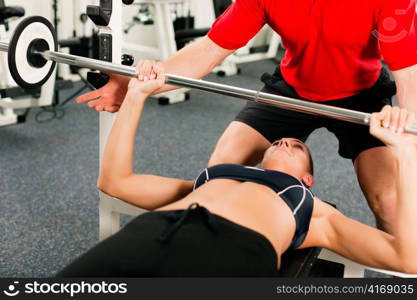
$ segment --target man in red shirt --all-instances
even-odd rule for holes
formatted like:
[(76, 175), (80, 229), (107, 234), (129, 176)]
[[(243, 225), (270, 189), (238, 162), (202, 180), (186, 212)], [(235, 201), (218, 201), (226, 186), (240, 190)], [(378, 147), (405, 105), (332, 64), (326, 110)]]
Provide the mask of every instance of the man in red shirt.
[[(417, 113), (417, 21), (415, 0), (236, 0), (215, 22), (207, 36), (189, 45), (164, 62), (165, 72), (196, 78), (204, 77), (218, 64), (237, 49), (243, 46), (267, 23), (281, 36), (286, 52), (280, 66), (273, 75), (266, 74), (261, 78), (265, 84), (264, 91), (361, 111), (375, 112), (391, 102), (391, 98), (396, 92), (400, 107)], [(360, 185), (376, 217), (378, 227), (389, 232), (395, 230), (392, 226), (396, 217), (396, 194), (393, 173), (396, 167), (389, 149), (370, 136), (366, 127), (354, 124), (284, 110), (255, 103), (248, 103), (226, 130), (220, 139), (209, 161), (209, 166), (221, 163), (256, 164), (261, 160), (261, 155), (273, 141), (282, 137), (294, 137), (304, 141), (315, 128), (324, 127), (335, 134), (339, 141), (339, 154), (353, 161)], [(113, 74), (109, 83), (103, 88), (81, 96), (76, 102), (89, 101), (89, 106), (101, 111), (117, 112), (126, 91), (128, 78)], [(140, 81), (153, 78), (152, 61), (141, 61)], [(382, 58), (386, 62), (394, 77), (396, 85), (391, 84), (387, 71), (382, 68)], [(394, 117), (400, 118), (400, 108), (395, 108)], [(159, 92), (175, 88), (166, 85)]]

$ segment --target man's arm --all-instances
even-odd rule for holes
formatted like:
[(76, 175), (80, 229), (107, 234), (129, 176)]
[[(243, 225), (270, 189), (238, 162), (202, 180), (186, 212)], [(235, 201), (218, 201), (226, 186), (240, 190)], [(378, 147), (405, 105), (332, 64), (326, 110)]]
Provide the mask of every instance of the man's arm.
[(164, 84), (164, 78), (161, 66), (158, 65), (160, 69), (156, 68), (157, 80), (151, 80), (144, 82), (140, 82), (136, 79), (132, 79), (129, 85), (129, 89), (120, 110), (112, 129), (106, 145), (97, 185), (99, 189), (108, 194), (143, 208), (151, 210), (162, 206), (185, 197), (192, 189), (193, 183), (189, 181), (152, 175), (138, 174), (134, 174), (132, 169), (133, 163), (134, 145), (136, 132), (144, 106), (146, 100), (149, 95)]
[[(243, 47), (264, 26), (267, 21), (267, 16), (266, 9), (260, 0), (235, 0), (227, 9), (213, 24), (211, 29), (206, 36), (186, 46), (164, 62), (165, 72), (198, 79), (206, 75), (223, 60), (237, 49)], [(127, 79), (123, 76), (110, 75), (110, 82), (100, 89), (81, 96), (76, 101), (79, 103), (88, 102), (88, 106), (94, 108), (98, 111), (104, 111), (114, 112), (118, 111), (126, 93)], [(151, 70), (151, 66), (155, 62), (148, 62), (140, 61), (138, 70), (143, 77), (151, 78), (152, 74)], [(156, 92), (160, 93), (175, 88), (172, 86), (164, 86)]]
[[(163, 65), (166, 73), (174, 74), (192, 78), (199, 79), (207, 75), (220, 63), (227, 57), (235, 51), (222, 48), (215, 43), (207, 36), (206, 36), (183, 48), (176, 53), (164, 62)], [(151, 68), (152, 62), (145, 62), (146, 66), (140, 69), (140, 75), (149, 77), (151, 74)], [(159, 93), (178, 88), (171, 85), (166, 85), (154, 93)], [(142, 79), (139, 75), (140, 81)]]
[[(380, 7), (380, 10), (377, 21), (377, 26), (379, 45), (383, 59), (392, 72), (397, 88), (397, 97), (400, 107), (408, 110), (417, 113), (417, 29), (415, 25), (417, 21), (416, 8), (416, 0), (398, 0), (394, 1), (388, 0), (382, 0), (377, 2)], [(391, 22), (393, 26), (387, 26)]]
[[(186, 46), (164, 62), (163, 63), (166, 73), (170, 73), (198, 79), (206, 75), (216, 66), (235, 50), (228, 50), (219, 46), (206, 36)], [(99, 111), (117, 112), (123, 102), (127, 90), (127, 86), (130, 78), (120, 75), (114, 74), (110, 74), (110, 80), (104, 87), (82, 95), (76, 99), (76, 103), (81, 103), (88, 102), (88, 106)], [(152, 71), (152, 67), (157, 62), (148, 60), (138, 62), (137, 68), (139, 75), (141, 81), (145, 77), (153, 79), (155, 75)], [(165, 85), (153, 93), (155, 94), (178, 88), (170, 85)]]
[(397, 99), (401, 108), (404, 108), (417, 114), (417, 65), (415, 65), (410, 67), (395, 71), (392, 72), (397, 88)]

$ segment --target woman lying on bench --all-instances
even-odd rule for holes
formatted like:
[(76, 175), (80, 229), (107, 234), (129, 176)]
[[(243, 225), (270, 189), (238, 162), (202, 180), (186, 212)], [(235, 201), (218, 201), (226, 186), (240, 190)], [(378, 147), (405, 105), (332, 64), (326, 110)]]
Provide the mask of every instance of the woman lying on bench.
[[(105, 151), (98, 181), (98, 187), (108, 194), (135, 205), (152, 211), (137, 217), (116, 234), (100, 243), (60, 272), (59, 277), (111, 276), (117, 277), (188, 276), (276, 276), (280, 265), (280, 256), (288, 249), (312, 247), (324, 247), (359, 263), (373, 267), (417, 274), (417, 203), (414, 191), (417, 177), (417, 136), (403, 133), (402, 129), (416, 121), (414, 114), (388, 106), (381, 111), (372, 115), (370, 130), (372, 134), (380, 139), (395, 153), (397, 170), (391, 177), (396, 181), (398, 197), (395, 233), (391, 235), (346, 217), (331, 206), (313, 196), (308, 188), (314, 183), (311, 155), (306, 145), (296, 139), (286, 138), (277, 141), (266, 151), (260, 168), (237, 165), (219, 165), (204, 169), (195, 181), (191, 181), (143, 174), (134, 174), (132, 170), (135, 134), (146, 100), (151, 93), (163, 85), (164, 75), (161, 64), (154, 69), (157, 79), (144, 82), (132, 79), (126, 96), (111, 132)], [(390, 131), (390, 127), (399, 128), (397, 133)]]

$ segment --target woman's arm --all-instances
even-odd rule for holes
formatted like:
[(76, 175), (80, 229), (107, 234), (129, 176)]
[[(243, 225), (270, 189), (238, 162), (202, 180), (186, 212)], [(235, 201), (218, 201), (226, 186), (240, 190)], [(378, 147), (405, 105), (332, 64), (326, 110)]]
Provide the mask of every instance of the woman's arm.
[(334, 208), (332, 213), (322, 219), (321, 226), (323, 238), (319, 246), (330, 250), (354, 261), (367, 266), (383, 269), (393, 270), (406, 273), (414, 273), (416, 270), (406, 267), (407, 261), (403, 260), (396, 248), (396, 241), (394, 236), (386, 233), (373, 227), (369, 226), (347, 217)]
[[(371, 133), (382, 140), (392, 150), (396, 165), (396, 170), (391, 177), (396, 181), (397, 193), (397, 213), (395, 229), (392, 235), (384, 232), (351, 219), (324, 203), (319, 204), (317, 209), (322, 212), (312, 223), (312, 231), (310, 241), (314, 241), (318, 245), (329, 249), (341, 255), (365, 265), (378, 268), (389, 269), (407, 273), (417, 273), (417, 199), (416, 195), (417, 171), (417, 136), (410, 134), (405, 134), (401, 132), (405, 125), (411, 125), (415, 120), (414, 114), (397, 108), (385, 107), (381, 113), (373, 114), (371, 122)], [(389, 128), (393, 126), (398, 129), (396, 133), (392, 132)]]
[(133, 160), (135, 135), (147, 97), (154, 91), (164, 85), (165, 78), (161, 64), (159, 64), (155, 66), (156, 79), (144, 82), (140, 82), (136, 79), (132, 79), (129, 84), (129, 88), (108, 139), (105, 149), (100, 171), (98, 182), (98, 188), (108, 194), (146, 209), (155, 209), (184, 197), (192, 190), (193, 182), (182, 180), (151, 175), (137, 174), (133, 174)]

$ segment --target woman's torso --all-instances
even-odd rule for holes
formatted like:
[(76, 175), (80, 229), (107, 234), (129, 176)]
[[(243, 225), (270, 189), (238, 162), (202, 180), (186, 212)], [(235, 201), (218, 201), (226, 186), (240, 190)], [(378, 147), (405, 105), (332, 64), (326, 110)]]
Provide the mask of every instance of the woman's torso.
[(186, 209), (193, 203), (198, 203), (206, 208), (212, 213), (220, 216), (240, 225), (255, 231), (265, 236), (273, 246), (279, 257), (289, 246), (295, 231), (295, 220), (290, 209), (274, 191), (263, 185), (251, 182), (241, 182), (229, 179), (217, 179), (209, 182), (193, 192), (183, 199), (163, 207), (157, 210), (171, 210)]

